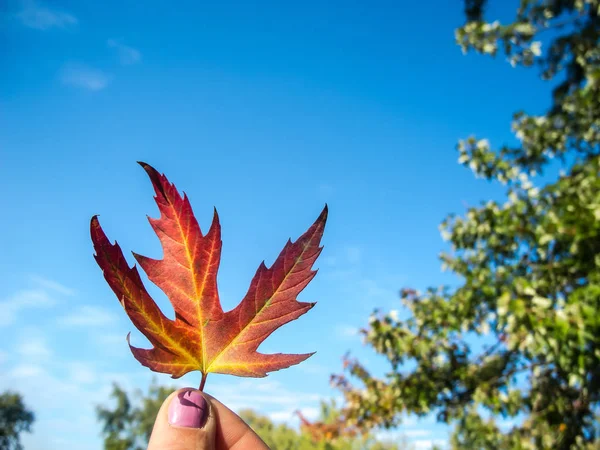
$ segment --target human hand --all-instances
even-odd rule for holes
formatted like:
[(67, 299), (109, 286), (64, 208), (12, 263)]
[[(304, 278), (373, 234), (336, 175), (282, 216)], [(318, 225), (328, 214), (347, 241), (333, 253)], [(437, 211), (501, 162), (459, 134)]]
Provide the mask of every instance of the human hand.
[(240, 417), (211, 396), (190, 388), (184, 388), (174, 392), (165, 400), (158, 413), (147, 450), (270, 450), (267, 446)]

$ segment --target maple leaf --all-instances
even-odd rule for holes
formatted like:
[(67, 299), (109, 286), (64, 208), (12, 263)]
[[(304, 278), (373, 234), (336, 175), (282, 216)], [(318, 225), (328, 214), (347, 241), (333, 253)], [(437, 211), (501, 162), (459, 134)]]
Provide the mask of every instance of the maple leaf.
[(322, 250), (320, 244), (327, 216), (327, 206), (309, 229), (295, 242), (288, 241), (271, 267), (267, 268), (263, 260), (252, 280), (248, 292), (237, 307), (225, 313), (220, 303), (217, 285), (217, 277), (222, 247), (220, 223), (216, 210), (209, 231), (203, 235), (186, 195), (181, 196), (174, 185), (149, 165), (140, 163), (149, 176), (156, 194), (155, 198), (161, 217), (148, 219), (163, 246), (163, 259), (157, 260), (133, 253), (135, 258), (150, 280), (167, 295), (175, 311), (175, 320), (166, 317), (146, 290), (135, 265), (129, 268), (118, 243), (110, 244), (95, 215), (91, 221), (91, 236), (96, 254), (95, 259), (102, 270), (105, 278), (136, 328), (149, 340), (154, 348), (142, 349), (129, 345), (134, 357), (143, 365), (154, 371), (171, 374), (174, 379), (197, 369), (202, 373), (201, 390), (209, 372), (249, 377), (264, 377), (268, 373), (302, 362), (313, 354), (262, 354), (257, 351), (259, 345), (276, 329), (306, 313), (315, 303), (298, 302), (296, 298), (317, 273), (311, 268)]

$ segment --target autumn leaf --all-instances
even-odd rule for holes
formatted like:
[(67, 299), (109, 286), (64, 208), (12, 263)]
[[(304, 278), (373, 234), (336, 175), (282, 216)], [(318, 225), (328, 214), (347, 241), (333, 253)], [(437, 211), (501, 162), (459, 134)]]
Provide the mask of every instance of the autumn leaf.
[(181, 196), (174, 185), (149, 165), (140, 163), (149, 175), (156, 194), (155, 199), (160, 212), (159, 219), (148, 218), (162, 245), (164, 259), (156, 260), (133, 253), (134, 257), (150, 279), (167, 295), (175, 311), (175, 320), (166, 317), (147, 292), (136, 267), (129, 267), (118, 244), (111, 244), (102, 229), (96, 216), (91, 219), (91, 235), (95, 251), (95, 259), (102, 270), (105, 278), (136, 328), (149, 340), (154, 348), (142, 349), (129, 345), (134, 357), (143, 365), (154, 371), (171, 374), (174, 379), (197, 369), (203, 374), (201, 389), (209, 372), (249, 377), (264, 377), (268, 373), (302, 362), (313, 354), (262, 354), (257, 351), (259, 345), (278, 328), (306, 313), (315, 303), (298, 302), (296, 298), (317, 273), (311, 268), (322, 250), (320, 244), (327, 216), (327, 205), (313, 225), (295, 242), (288, 241), (271, 267), (261, 263), (242, 302), (231, 311), (224, 312), (219, 299), (217, 277), (222, 247), (220, 223), (216, 210), (209, 231), (203, 235), (186, 195)]

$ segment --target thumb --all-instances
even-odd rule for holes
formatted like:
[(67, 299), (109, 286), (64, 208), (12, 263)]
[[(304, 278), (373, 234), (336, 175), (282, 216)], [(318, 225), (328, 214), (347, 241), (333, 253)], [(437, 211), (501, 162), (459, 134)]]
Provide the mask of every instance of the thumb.
[(166, 399), (159, 410), (149, 443), (148, 450), (216, 450), (215, 441), (217, 422), (214, 412), (210, 405), (210, 401), (200, 391), (188, 388), (184, 388), (174, 392)]

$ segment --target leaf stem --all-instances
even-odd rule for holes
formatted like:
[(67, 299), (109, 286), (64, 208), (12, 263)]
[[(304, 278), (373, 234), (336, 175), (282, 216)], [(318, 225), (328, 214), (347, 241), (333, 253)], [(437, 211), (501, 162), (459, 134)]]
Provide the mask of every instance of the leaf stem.
[(208, 373), (203, 373), (202, 376), (201, 382), (199, 388), (200, 391), (203, 391), (206, 381)]

